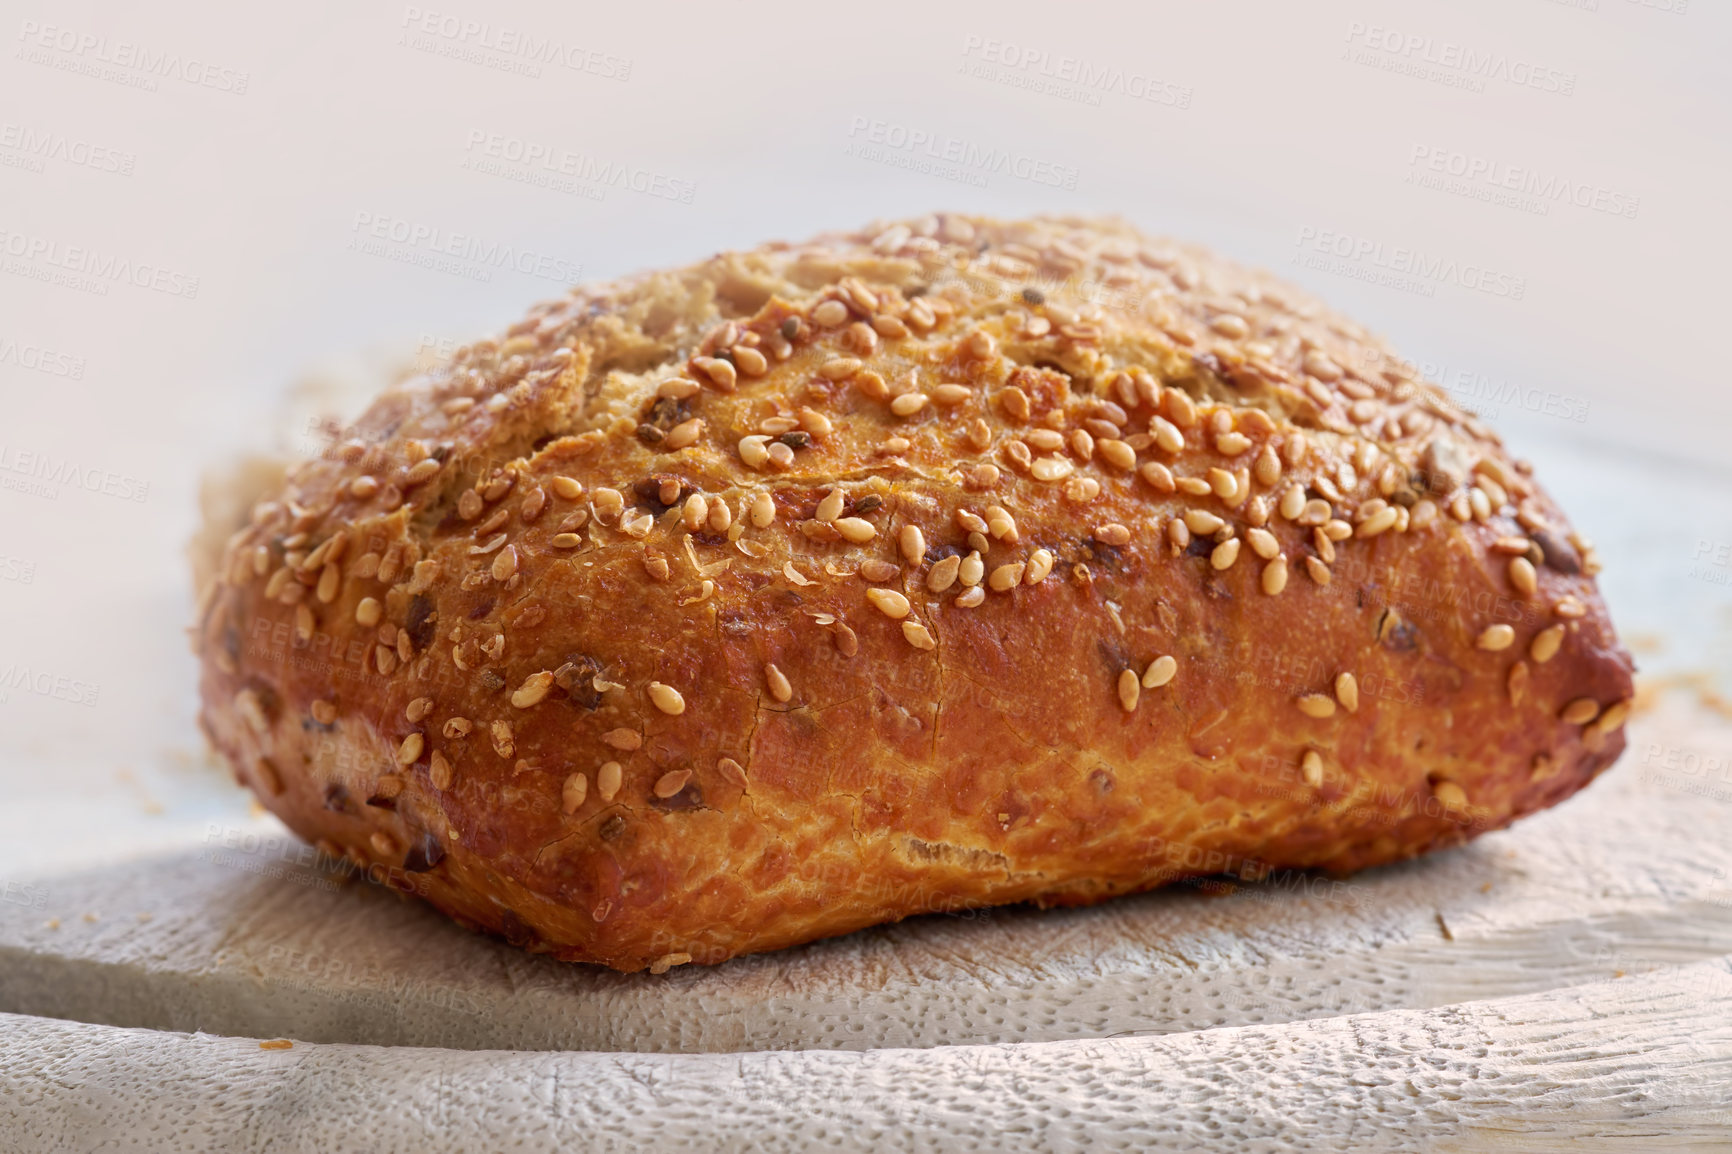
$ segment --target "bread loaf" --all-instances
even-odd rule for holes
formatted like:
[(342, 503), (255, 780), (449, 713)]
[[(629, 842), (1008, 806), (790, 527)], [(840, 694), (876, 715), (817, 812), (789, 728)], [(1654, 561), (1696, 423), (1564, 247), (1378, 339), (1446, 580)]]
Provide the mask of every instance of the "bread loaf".
[(1365, 332), (1282, 282), (1107, 219), (932, 217), (717, 256), (694, 266), (575, 289), (428, 374), (386, 391), (324, 456), (301, 463), (233, 538), (200, 601), (203, 727), (242, 781), (303, 838), (473, 925), (535, 950), (627, 970), (719, 961), (921, 913), (1012, 902), (1087, 904), (1187, 877), (1294, 869), (1354, 870), (1449, 846), (1566, 798), (1622, 752), (1632, 670), (1595, 588), (1596, 554), (1498, 438)]

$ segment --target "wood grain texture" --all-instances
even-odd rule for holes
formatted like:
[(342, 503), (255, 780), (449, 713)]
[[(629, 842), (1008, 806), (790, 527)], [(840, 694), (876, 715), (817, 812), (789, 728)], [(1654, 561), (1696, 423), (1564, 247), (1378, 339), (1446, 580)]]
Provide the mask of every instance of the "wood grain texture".
[[(1342, 879), (1296, 874), (1227, 894), (1186, 887), (1079, 910), (1006, 909), (971, 918), (925, 917), (781, 953), (652, 977), (555, 962), (464, 931), (423, 907), (361, 882), (331, 890), (328, 876), (283, 861), (305, 848), (249, 853), (221, 845), (131, 868), (42, 881), (46, 909), (0, 904), (0, 1009), (121, 1025), (385, 1045), (674, 1052), (905, 1047), (1046, 1041), (1295, 1021), (1385, 1009), (1424, 1008), (1577, 984), (1732, 952), (1732, 841), (1702, 834), (1726, 824), (1727, 805), (1661, 786), (1633, 766), (1558, 810), (1449, 854)], [(1638, 749), (1683, 742), (1716, 749), (1724, 734), (1639, 718), (1631, 736)]]
[(0, 1145), (21, 1153), (100, 1148), (286, 1154), (355, 1150), (384, 1154), (448, 1150), (1023, 1151), (1205, 1150), (1224, 1153), (1340, 1149), (1397, 1151), (1626, 1150), (1725, 1150), (1732, 1131), (1732, 958), (1649, 975), (1491, 1002), (1142, 1038), (851, 1053), (824, 1051), (691, 1055), (524, 1053), (306, 1044), (265, 1052), (255, 1040), (125, 1029), (0, 1015)]

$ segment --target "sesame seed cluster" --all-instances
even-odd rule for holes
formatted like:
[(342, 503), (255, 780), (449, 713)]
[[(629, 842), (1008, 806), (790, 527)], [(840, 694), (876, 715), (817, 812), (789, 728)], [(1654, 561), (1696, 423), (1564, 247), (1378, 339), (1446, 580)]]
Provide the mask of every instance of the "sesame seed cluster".
[(407, 885), (462, 921), (559, 956), (633, 970), (721, 960), (922, 912), (1010, 901), (1090, 902), (1204, 871), (1197, 859), (1354, 869), (1455, 843), (1568, 796), (1618, 755), (1631, 670), (1592, 583), (1600, 559), (1497, 437), (1359, 328), (1277, 280), (1112, 221), (936, 216), (716, 257), (688, 268), (579, 288), (380, 397), (328, 455), (299, 465), (232, 538), (199, 606), (205, 727), (241, 779), (291, 826), (332, 853), (402, 869)]

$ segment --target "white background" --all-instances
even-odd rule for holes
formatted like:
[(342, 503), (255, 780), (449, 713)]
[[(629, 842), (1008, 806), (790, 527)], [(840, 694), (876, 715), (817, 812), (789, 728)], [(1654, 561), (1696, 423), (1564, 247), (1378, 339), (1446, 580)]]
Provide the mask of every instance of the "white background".
[[(607, 277), (764, 241), (936, 209), (1122, 214), (1151, 231), (1200, 241), (1303, 283), (1431, 365), (1528, 455), (1606, 556), (1605, 588), (1646, 669), (1725, 676), (1732, 668), (1731, 566), (1712, 563), (1732, 532), (1725, 444), (1732, 404), (1725, 387), (1732, 18), (1721, 0), (1406, 0), (1060, 3), (375, 4), (331, 1), (296, 5), (7, 3), (0, 36), (0, 636), (0, 877), (170, 838), (246, 806), (203, 761), (182, 627), (191, 612), (184, 554), (201, 473), (248, 449), (316, 451), (290, 389), (310, 378), (368, 383), (424, 346), (481, 336), (562, 288), (555, 280), (494, 267), (485, 281), (350, 249), (360, 217), (397, 219)], [(476, 135), (511, 138), (628, 178), (554, 189), (467, 167)], [(959, 180), (858, 155), (874, 124), (1008, 160)], [(1518, 205), (1487, 202), (1490, 184), (1424, 188), (1422, 155), (1480, 159), (1571, 192)], [(1397, 288), (1365, 280), (1407, 249), (1444, 268), (1493, 270), (1521, 296), (1476, 291), (1460, 276)], [(182, 296), (111, 279), (103, 292), (38, 279), (81, 259), (163, 269)], [(534, 77), (495, 66), (521, 57), (475, 44), (551, 40), (577, 68), (546, 60)], [(1296, 263), (1324, 233), (1376, 247), (1349, 269)], [(81, 478), (19, 492), (31, 454)], [(468, 40), (440, 35), (468, 20), (490, 24)], [(690, 203), (631, 188), (654, 177)], [(1018, 177), (1033, 164), (1071, 188)]]

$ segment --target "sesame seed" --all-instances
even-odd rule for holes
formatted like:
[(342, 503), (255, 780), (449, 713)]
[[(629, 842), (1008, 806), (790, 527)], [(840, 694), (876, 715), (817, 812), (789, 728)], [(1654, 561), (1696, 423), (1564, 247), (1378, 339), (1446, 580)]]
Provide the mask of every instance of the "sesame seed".
[(696, 357), (692, 363), (720, 392), (733, 393), (737, 387), (737, 374), (734, 365), (723, 359), (711, 357)]
[(1199, 536), (1209, 536), (1221, 529), (1225, 523), (1222, 518), (1206, 511), (1193, 509), (1183, 514), (1183, 521), (1190, 532)]
[(1561, 599), (1554, 607), (1553, 611), (1556, 616), (1567, 619), (1578, 619), (1584, 616), (1586, 612), (1586, 606), (1572, 594)]
[[(1302, 526), (1312, 526), (1325, 525), (1332, 517), (1333, 511), (1329, 502), (1322, 499), (1307, 500), (1294, 521)], [(1319, 488), (1324, 479), (1319, 478)]]
[(1381, 534), (1395, 525), (1398, 517), (1397, 509), (1393, 507), (1384, 507), (1359, 524), (1355, 534), (1362, 539)]
[(952, 407), (966, 402), (974, 396), (974, 391), (967, 386), (956, 384), (943, 384), (933, 390), (932, 398), (935, 403), (945, 407)]
[(1261, 586), (1267, 595), (1277, 595), (1285, 589), (1288, 577), (1288, 566), (1284, 557), (1278, 555), (1264, 567), (1261, 574)]
[(1321, 788), (1324, 778), (1324, 768), (1321, 756), (1314, 750), (1307, 750), (1302, 758), (1301, 766), (1303, 780), (1313, 788)]
[(1188, 428), (1197, 422), (1197, 411), (1195, 405), (1185, 393), (1177, 389), (1168, 389), (1162, 395), (1162, 401), (1172, 422), (1182, 428)]
[(768, 363), (763, 354), (750, 346), (736, 344), (731, 350), (734, 363), (740, 371), (750, 376), (761, 376), (768, 370)]
[[(691, 779), (693, 772), (689, 769), (678, 769), (666, 772), (658, 778), (653, 787), (653, 793), (659, 799), (665, 800), (673, 797), (684, 789)], [(680, 955), (669, 955), (665, 960), (671, 962), (671, 958)], [(688, 961), (690, 955), (684, 955)]]
[(1109, 523), (1096, 528), (1093, 535), (1096, 540), (1105, 545), (1115, 547), (1121, 547), (1128, 544), (1131, 538), (1131, 531), (1125, 526), (1118, 523)]
[(934, 593), (941, 593), (955, 583), (962, 558), (958, 555), (949, 555), (934, 564), (928, 574), (926, 581), (927, 588)]
[(529, 676), (512, 695), (511, 702), (515, 708), (526, 709), (538, 704), (548, 696), (554, 681), (554, 672), (545, 670)]
[(904, 595), (893, 590), (877, 588), (867, 590), (867, 599), (886, 616), (894, 620), (904, 619), (910, 611), (910, 603)]
[(1157, 462), (1147, 462), (1139, 469), (1139, 475), (1151, 485), (1160, 491), (1170, 493), (1176, 490), (1175, 480), (1170, 470), (1164, 465)]
[(688, 447), (696, 441), (703, 431), (704, 421), (699, 418), (692, 418), (674, 425), (667, 433), (662, 445), (664, 450), (675, 451)]
[(892, 562), (874, 558), (862, 561), (858, 572), (862, 578), (870, 582), (879, 583), (890, 581), (901, 572), (900, 568)]
[(502, 582), (508, 579), (518, 571), (518, 555), (515, 545), (507, 545), (494, 559), (491, 566), (491, 573), (494, 580)]
[(1488, 627), (1477, 637), (1476, 644), (1479, 649), (1490, 651), (1500, 651), (1510, 646), (1514, 640), (1514, 630), (1510, 625), (1500, 623)]
[(1280, 551), (1278, 541), (1273, 534), (1262, 528), (1253, 528), (1247, 531), (1247, 537), (1254, 552), (1261, 558), (1265, 560), (1270, 560), (1277, 556)]
[(988, 584), (994, 592), (1005, 592), (1020, 584), (1027, 563), (1017, 562), (997, 566), (988, 577)]
[(321, 725), (330, 725), (337, 719), (337, 709), (334, 702), (320, 699), (312, 702), (310, 708), (310, 712), (314, 720)]
[(1525, 557), (1518, 556), (1511, 559), (1508, 566), (1508, 574), (1510, 582), (1523, 596), (1532, 596), (1537, 590), (1537, 573), (1532, 563)]
[[(1326, 538), (1333, 542), (1343, 541), (1354, 535), (1354, 528), (1342, 519), (1334, 518), (1317, 527)], [(1397, 512), (1401, 512), (1398, 507)]]
[(1208, 496), (1213, 492), (1212, 487), (1207, 479), (1194, 477), (1181, 477), (1176, 479), (1176, 485), (1180, 491), (1192, 496), (1204, 497)]
[(635, 751), (641, 747), (643, 742), (642, 736), (638, 731), (627, 728), (616, 728), (603, 734), (601, 738), (604, 744), (616, 749), (627, 752)]
[(676, 716), (683, 713), (686, 707), (683, 697), (676, 689), (659, 682), (650, 682), (647, 688), (648, 695), (658, 710), (667, 715)]
[(1239, 538), (1231, 538), (1219, 544), (1212, 550), (1210, 558), (1211, 566), (1218, 571), (1223, 571), (1232, 567), (1239, 555), (1241, 544)]
[(792, 695), (792, 688), (786, 676), (774, 663), (765, 665), (766, 683), (773, 698), (778, 702), (784, 703), (790, 700)]
[(1217, 451), (1224, 456), (1235, 456), (1248, 450), (1253, 445), (1249, 438), (1238, 432), (1228, 432), (1218, 437), (1215, 443)]
[(1445, 780), (1440, 780), (1432, 784), (1432, 792), (1434, 797), (1447, 808), (1456, 809), (1466, 808), (1468, 802), (1468, 797), (1463, 788), (1456, 782)]
[(876, 528), (869, 520), (857, 517), (839, 518), (835, 523), (836, 530), (849, 542), (855, 544), (862, 544), (871, 540), (876, 536)]
[(363, 597), (356, 607), (355, 614), (355, 620), (361, 625), (369, 628), (377, 625), (382, 617), (382, 604), (377, 599), (370, 597)]
[(382, 831), (375, 831), (369, 837), (369, 844), (379, 857), (391, 857), (395, 855), (396, 846), (390, 835)]
[(810, 407), (802, 407), (799, 412), (799, 426), (813, 436), (825, 436), (832, 432), (833, 426), (829, 418)]
[(827, 328), (839, 326), (848, 319), (848, 308), (838, 300), (826, 300), (815, 307), (811, 313), (811, 318), (814, 323)]
[(1278, 506), (1278, 512), (1285, 520), (1296, 520), (1304, 509), (1306, 504), (1303, 488), (1297, 484), (1292, 484), (1283, 493)]
[(1185, 445), (1183, 434), (1173, 423), (1164, 418), (1158, 416), (1151, 419), (1150, 431), (1158, 448), (1167, 453), (1176, 454), (1182, 451)]
[(493, 747), (498, 756), (508, 759), (514, 756), (516, 750), (512, 727), (509, 722), (502, 720), (495, 720), (490, 725), (489, 729)]
[(1547, 662), (1559, 652), (1566, 633), (1566, 626), (1559, 624), (1548, 627), (1536, 634), (1529, 646), (1529, 655), (1536, 664), (1543, 664)]
[(557, 534), (550, 539), (550, 546), (559, 549), (574, 549), (582, 543), (582, 538), (578, 533), (566, 532)]
[(424, 735), (420, 732), (412, 732), (403, 739), (397, 751), (396, 756), (397, 763), (402, 766), (409, 766), (418, 760), (423, 750), (425, 742)]
[(1518, 661), (1513, 664), (1508, 673), (1506, 681), (1506, 688), (1512, 704), (1519, 705), (1524, 697), (1530, 678), (1529, 666), (1524, 662)]
[(906, 562), (911, 565), (919, 565), (924, 557), (926, 546), (923, 532), (918, 526), (910, 524), (903, 527), (898, 536), (899, 551)]
[(1265, 445), (1259, 454), (1253, 466), (1253, 473), (1259, 483), (1270, 488), (1279, 480), (1281, 473), (1280, 461), (1272, 446)]
[(773, 522), (776, 510), (773, 498), (767, 493), (760, 492), (754, 496), (749, 508), (749, 515), (754, 527), (765, 528)]
[(1593, 698), (1583, 697), (1570, 701), (1561, 711), (1559, 717), (1566, 723), (1576, 725), (1584, 725), (1594, 720), (1599, 714), (1599, 705)]
[(767, 447), (767, 456), (771, 464), (780, 469), (786, 469), (791, 467), (794, 461), (793, 449), (783, 441), (778, 440)]
[(1148, 689), (1160, 688), (1170, 683), (1176, 675), (1178, 667), (1176, 659), (1169, 655), (1162, 655), (1151, 662), (1145, 670), (1141, 680), (1142, 687)]
[(1044, 482), (1055, 482), (1070, 476), (1074, 470), (1074, 465), (1067, 459), (1056, 457), (1042, 457), (1034, 460), (1030, 472), (1035, 479)]
[(598, 768), (596, 781), (598, 793), (603, 802), (611, 802), (619, 792), (623, 782), (623, 766), (618, 761), (607, 761)]
[(936, 643), (927, 628), (920, 622), (913, 620), (903, 620), (901, 626), (903, 634), (908, 643), (916, 648), (924, 650), (932, 650), (936, 648)]
[(1301, 711), (1312, 718), (1323, 719), (1332, 717), (1336, 710), (1336, 702), (1331, 698), (1323, 694), (1312, 693), (1297, 698), (1297, 705)]
[(658, 398), (683, 399), (688, 399), (698, 393), (701, 387), (697, 382), (688, 378), (679, 377), (665, 380), (658, 386), (657, 393)]
[(1593, 724), (1602, 733), (1611, 733), (1622, 727), (1629, 715), (1632, 707), (1630, 701), (1626, 700), (1614, 703), (1605, 710)]
[(562, 789), (562, 809), (565, 814), (571, 815), (581, 808), (587, 798), (588, 788), (588, 778), (583, 772), (574, 772), (565, 779)]
[(752, 468), (760, 468), (769, 460), (768, 437), (760, 434), (747, 435), (738, 442), (737, 451), (743, 463)]
[(896, 397), (891, 404), (891, 410), (896, 416), (903, 417), (912, 416), (925, 407), (928, 402), (926, 395), (918, 392), (909, 392)]
[(1048, 549), (1042, 548), (1036, 550), (1031, 556), (1028, 568), (1024, 578), (1025, 583), (1029, 585), (1037, 584), (1048, 576), (1052, 571), (1055, 561), (1054, 555)]
[(377, 493), (380, 487), (379, 481), (371, 476), (363, 475), (354, 478), (349, 485), (349, 492), (356, 498), (365, 499)]
[(981, 557), (980, 552), (977, 548), (961, 560), (958, 572), (958, 576), (964, 585), (971, 586), (978, 585), (985, 575), (984, 562)]
[(1335, 695), (1340, 704), (1350, 712), (1356, 712), (1359, 702), (1359, 696), (1356, 678), (1351, 672), (1341, 672), (1335, 679)]
[(1141, 688), (1139, 678), (1133, 669), (1124, 669), (1117, 677), (1117, 692), (1120, 703), (1125, 712), (1133, 712), (1137, 707), (1140, 697)]
[(429, 778), (432, 785), (442, 792), (450, 789), (454, 780), (454, 773), (452, 764), (442, 752), (436, 750), (430, 755), (429, 768)]
[(433, 698), (428, 697), (419, 697), (409, 702), (405, 710), (406, 719), (412, 723), (417, 723), (424, 719), (432, 710), (434, 706)]
[(971, 608), (979, 605), (985, 600), (985, 590), (983, 586), (975, 585), (967, 588), (955, 598), (953, 604), (962, 608)]

